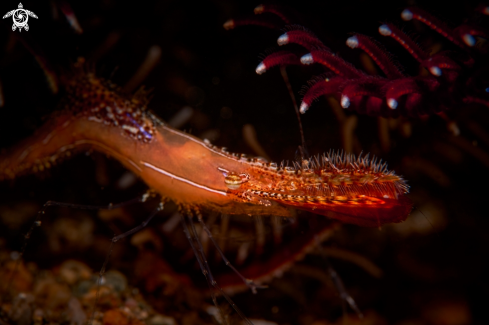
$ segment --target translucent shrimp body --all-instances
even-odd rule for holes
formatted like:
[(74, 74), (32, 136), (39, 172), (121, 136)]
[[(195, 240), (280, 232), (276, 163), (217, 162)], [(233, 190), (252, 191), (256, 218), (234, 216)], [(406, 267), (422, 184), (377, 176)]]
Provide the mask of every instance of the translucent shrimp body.
[(404, 195), (408, 189), (404, 181), (375, 160), (331, 153), (303, 162), (301, 166), (288, 167), (266, 162), (261, 159), (249, 159), (241, 155), (231, 154), (193, 136), (171, 128), (145, 109), (147, 102), (144, 92), (140, 91), (128, 100), (120, 95), (117, 88), (89, 72), (80, 72), (66, 84), (67, 95), (63, 103), (63, 110), (53, 115), (48, 122), (34, 135), (0, 157), (0, 179), (12, 179), (23, 173), (43, 171), (76, 151), (96, 150), (113, 157), (138, 176), (151, 188), (184, 208), (194, 207), (214, 210), (228, 214), (239, 214), (291, 216), (290, 208), (305, 210), (363, 226), (375, 226), (405, 220), (411, 209), (411, 204)]

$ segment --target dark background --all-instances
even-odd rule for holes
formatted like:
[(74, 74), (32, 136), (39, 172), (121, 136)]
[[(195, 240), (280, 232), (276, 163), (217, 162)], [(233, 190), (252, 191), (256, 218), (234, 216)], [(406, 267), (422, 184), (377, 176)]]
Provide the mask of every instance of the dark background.
[[(260, 77), (254, 73), (260, 55), (277, 46), (275, 40), (282, 32), (252, 26), (226, 31), (221, 26), (228, 18), (252, 15), (256, 3), (238, 3), (231, 1), (181, 1), (120, 3), (113, 1), (70, 1), (84, 31), (83, 35), (76, 35), (59, 11), (55, 19), (51, 2), (23, 2), (24, 7), (36, 13), (40, 19), (29, 18), (30, 32), (22, 34), (27, 43), (35, 44), (57, 71), (65, 70), (80, 56), (93, 60), (98, 74), (122, 86), (133, 75), (145, 57), (150, 46), (158, 45), (162, 52), (160, 62), (143, 83), (153, 90), (149, 108), (166, 121), (185, 106), (192, 106), (195, 115), (181, 128), (197, 136), (209, 136), (216, 145), (228, 147), (230, 151), (255, 154), (244, 142), (241, 131), (244, 124), (255, 126), (259, 141), (273, 160), (294, 159), (300, 140), (296, 117), (286, 88), (277, 68)], [(384, 272), (383, 278), (375, 279), (352, 264), (332, 259), (333, 264), (363, 311), (373, 310), (389, 324), (483, 324), (487, 316), (483, 297), (487, 295), (488, 253), (487, 218), (488, 144), (474, 126), (475, 121), (483, 130), (487, 128), (488, 108), (476, 106), (453, 107), (449, 115), (459, 124), (461, 136), (453, 138), (440, 116), (406, 121), (412, 128), (411, 137), (404, 137), (397, 128), (390, 131), (390, 151), (381, 150), (376, 117), (359, 116), (355, 133), (364, 152), (372, 152), (389, 162), (389, 166), (408, 180), (415, 208), (412, 216), (403, 227), (387, 226), (379, 230), (346, 226), (325, 244), (359, 253), (380, 266)], [(19, 250), (21, 239), (40, 206), (48, 200), (99, 205), (127, 200), (144, 190), (144, 184), (136, 184), (127, 190), (118, 189), (117, 181), (125, 171), (118, 163), (97, 154), (82, 155), (41, 175), (28, 176), (0, 184), (1, 242), (3, 249)], [(446, 41), (422, 26), (400, 21), (399, 14), (408, 2), (328, 1), (288, 1), (283, 3), (297, 11), (305, 24), (342, 57), (360, 67), (360, 51), (348, 49), (344, 43), (350, 32), (359, 32), (380, 39), (410, 74), (417, 74), (419, 67), (397, 44), (383, 40), (376, 31), (381, 21), (395, 22), (409, 30), (425, 48), (451, 47)], [(8, 148), (34, 132), (55, 108), (60, 96), (51, 94), (42, 71), (33, 56), (11, 31), (11, 19), (1, 23), (0, 75), (5, 103), (0, 109), (0, 148)], [(321, 320), (333, 320), (341, 316), (341, 301), (331, 287), (328, 298), (312, 289), (322, 285), (292, 270), (269, 289), (272, 293), (253, 295), (249, 292), (236, 296), (237, 303), (247, 315), (280, 323), (309, 324)], [(340, 126), (326, 101), (322, 98), (302, 118), (308, 150), (313, 154), (341, 148)], [(53, 209), (27, 249), (25, 257), (48, 269), (67, 258), (80, 258), (97, 270), (104, 259), (104, 246), (94, 255), (78, 248), (54, 252), (44, 247), (50, 236), (50, 225), (69, 212)], [(477, 4), (466, 1), (450, 6), (429, 2), (423, 4), (424, 8), (454, 28), (467, 20), (486, 25), (488, 20), (479, 19), (473, 11)], [(296, 95), (312, 76), (322, 73), (320, 66), (288, 68), (289, 76)], [(109, 240), (113, 233), (94, 213), (97, 236)], [(128, 249), (121, 248), (112, 258), (115, 267), (125, 259), (130, 260)], [(148, 208), (127, 212), (135, 220), (143, 218)], [(300, 263), (318, 267), (320, 258), (312, 256)], [(3, 1), (0, 9), (4, 12), (14, 9), (18, 4)], [(460, 309), (462, 322), (443, 322), (444, 316), (453, 320)], [(109, 47), (110, 34), (118, 40)], [(272, 312), (273, 306), (279, 306), (279, 312)], [(289, 291), (281, 289), (284, 285), (292, 287)], [(203, 279), (196, 276), (194, 281), (202, 283)]]

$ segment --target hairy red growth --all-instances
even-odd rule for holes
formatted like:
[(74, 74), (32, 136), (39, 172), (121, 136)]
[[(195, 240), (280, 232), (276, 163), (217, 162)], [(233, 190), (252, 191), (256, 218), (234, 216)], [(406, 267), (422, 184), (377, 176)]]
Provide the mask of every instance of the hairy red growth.
[(279, 37), (277, 40), (278, 45), (283, 45), (293, 43), (298, 44), (309, 50), (321, 48), (324, 49), (328, 49), (324, 45), (314, 34), (307, 30), (301, 28), (297, 29), (288, 31)]
[[(315, 35), (301, 26), (293, 25), (291, 29), (278, 38), (278, 45), (284, 45), (291, 43), (299, 44), (311, 52), (301, 57), (301, 64), (308, 65), (318, 62), (342, 79), (337, 88), (323, 83), (311, 88), (304, 96), (300, 111), (304, 113), (318, 96), (344, 92), (340, 99), (343, 107), (360, 113), (374, 116), (391, 117), (403, 116), (418, 117), (435, 113), (457, 107), (463, 102), (477, 103), (487, 106), (488, 99), (487, 82), (480, 72), (486, 70), (487, 60), (483, 57), (489, 50), (486, 42), (476, 38), (487, 38), (488, 32), (479, 27), (467, 24), (452, 29), (440, 20), (418, 8), (411, 7), (404, 10), (400, 16), (405, 20), (419, 20), (465, 51), (461, 53), (444, 51), (430, 55), (426, 53), (407, 35), (392, 24), (388, 23), (379, 27), (379, 31), (382, 35), (392, 37), (412, 55), (431, 75), (427, 75), (423, 72), (416, 76), (407, 76), (382, 46), (368, 36), (356, 34), (347, 40), (347, 45), (353, 48), (359, 48), (372, 58), (384, 73), (386, 78), (381, 78), (373, 85), (370, 76), (339, 57), (325, 46)], [(407, 85), (408, 89), (402, 90), (402, 85)], [(288, 64), (285, 59), (280, 65)], [(266, 69), (260, 69), (261, 74)], [(275, 11), (282, 9), (278, 6)], [(480, 11), (485, 12), (484, 6)], [(330, 76), (331, 81), (335, 78)]]
[(269, 55), (257, 66), (256, 71), (257, 74), (262, 74), (273, 67), (277, 66), (292, 65), (301, 65), (300, 60), (296, 54), (288, 51), (279, 51)]
[(398, 78), (403, 77), (403, 73), (401, 71), (392, 61), (385, 50), (371, 38), (367, 36), (359, 34), (355, 34), (355, 35), (347, 39), (347, 45), (352, 48), (359, 48), (366, 52), (375, 62), (380, 68), (388, 78)]
[(289, 24), (291, 23), (291, 20), (285, 12), (285, 8), (279, 5), (267, 4), (262, 4), (256, 7), (255, 6), (254, 13), (257, 14), (261, 14), (267, 12), (271, 13), (275, 15), (281, 19), (284, 23)]
[(437, 32), (444, 37), (458, 46), (463, 48), (466, 46), (455, 35), (452, 29), (445, 24), (445, 23), (434, 16), (423, 10), (419, 8), (415, 7), (408, 7), (401, 13), (401, 17), (405, 20), (408, 21), (412, 19), (418, 20)]
[(405, 95), (418, 94), (421, 92), (420, 88), (414, 80), (410, 78), (405, 78), (403, 79), (398, 79), (390, 83), (387, 88), (385, 95), (387, 99), (387, 104), (391, 109), (395, 109), (398, 107), (400, 98)]
[(309, 54), (305, 54), (301, 59), (302, 64), (320, 63), (336, 74), (348, 78), (357, 78), (365, 76), (363, 72), (357, 69), (351, 64), (345, 61), (331, 52), (322, 50), (314, 50)]
[(302, 103), (301, 102), (300, 112), (304, 114), (309, 108), (314, 101), (318, 98), (323, 95), (332, 95), (337, 93), (340, 86), (346, 82), (346, 79), (339, 77), (329, 79), (324, 79), (317, 82), (312, 86), (309, 89), (304, 96)]
[(365, 78), (353, 80), (346, 85), (342, 91), (341, 96), (341, 104), (343, 108), (349, 108), (351, 105), (354, 97), (360, 97), (364, 96), (371, 97), (375, 97), (381, 99), (383, 96), (382, 92), (382, 88), (385, 84), (385, 80), (380, 79), (371, 77), (369, 78)]
[(422, 62), (430, 56), (422, 50), (414, 41), (403, 32), (397, 28), (394, 24), (390, 23), (380, 25), (379, 29), (379, 33), (384, 36), (388, 36), (393, 38), (411, 54), (418, 62)]

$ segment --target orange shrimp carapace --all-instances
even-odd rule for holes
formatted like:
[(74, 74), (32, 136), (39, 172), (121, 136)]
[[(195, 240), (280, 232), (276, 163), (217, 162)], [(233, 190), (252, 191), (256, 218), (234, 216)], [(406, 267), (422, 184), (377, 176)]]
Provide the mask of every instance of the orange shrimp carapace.
[(402, 178), (387, 170), (386, 165), (364, 157), (356, 158), (352, 155), (331, 153), (305, 160), (300, 165), (295, 163), (293, 167), (270, 163), (260, 158), (247, 158), (242, 155), (231, 154), (198, 138), (171, 128), (146, 109), (147, 100), (144, 91), (137, 92), (132, 98), (127, 99), (120, 95), (116, 87), (97, 77), (91, 72), (79, 72), (66, 86), (67, 95), (62, 102), (63, 109), (52, 116), (49, 121), (33, 136), (0, 157), (0, 179), (12, 179), (23, 173), (40, 171), (49, 168), (62, 158), (70, 155), (75, 151), (93, 149), (114, 157), (163, 197), (172, 200), (181, 207), (210, 209), (229, 214), (237, 214), (291, 216), (290, 208), (305, 210), (362, 226), (379, 226), (386, 223), (403, 221), (411, 211), (411, 203), (404, 195), (409, 189)]

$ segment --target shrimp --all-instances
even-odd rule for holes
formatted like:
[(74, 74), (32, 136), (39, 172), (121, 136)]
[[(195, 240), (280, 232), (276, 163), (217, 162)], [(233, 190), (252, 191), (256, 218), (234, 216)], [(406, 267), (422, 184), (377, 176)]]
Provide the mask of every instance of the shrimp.
[[(217, 283), (213, 276), (193, 222), (193, 216), (198, 220), (224, 261), (254, 293), (263, 286), (243, 276), (227, 259), (204, 222), (201, 211), (208, 210), (230, 215), (234, 214), (264, 216), (292, 217), (292, 209), (306, 210), (348, 223), (371, 227), (405, 220), (411, 209), (411, 204), (405, 195), (409, 189), (404, 180), (375, 159), (331, 152), (292, 164), (268, 162), (262, 158), (248, 158), (244, 155), (232, 154), (211, 144), (208, 140), (203, 140), (172, 128), (146, 109), (148, 101), (146, 92), (142, 89), (129, 98), (124, 97), (115, 85), (100, 78), (86, 68), (83, 59), (76, 64), (74, 76), (66, 78), (66, 95), (60, 104), (62, 109), (51, 116), (48, 122), (32, 136), (0, 157), (0, 180), (13, 179), (23, 174), (41, 172), (77, 152), (88, 150), (95, 150), (111, 156), (144, 181), (152, 191), (158, 193), (163, 201), (173, 200), (179, 208), (184, 231), (210, 287), (217, 289), (246, 323), (252, 324)], [(161, 203), (153, 214), (139, 226), (113, 238), (113, 243), (144, 228), (163, 207)], [(213, 302), (217, 306), (216, 296), (212, 293)], [(52, 205), (49, 201), (45, 206)]]
[(131, 98), (124, 98), (113, 85), (83, 68), (79, 62), (77, 72), (66, 85), (67, 96), (62, 101), (63, 110), (54, 114), (36, 134), (0, 157), (0, 179), (13, 179), (23, 173), (43, 171), (75, 152), (91, 149), (111, 156), (119, 161), (164, 198), (173, 200), (182, 210), (193, 211), (207, 209), (227, 214), (272, 215), (290, 217), (292, 208), (309, 211), (348, 223), (371, 227), (405, 220), (411, 209), (411, 204), (405, 195), (408, 191), (408, 187), (402, 178), (386, 168), (386, 164), (366, 156), (356, 158), (352, 155), (332, 152), (314, 157), (292, 166), (268, 162), (260, 158), (247, 158), (243, 155), (232, 154), (203, 140), (171, 128), (146, 109), (147, 101), (145, 92), (141, 90)]

